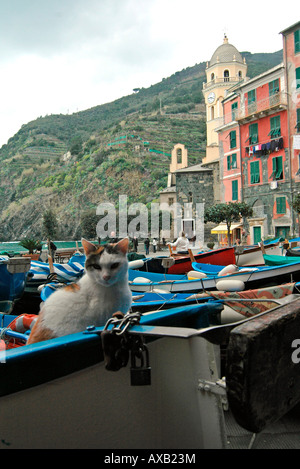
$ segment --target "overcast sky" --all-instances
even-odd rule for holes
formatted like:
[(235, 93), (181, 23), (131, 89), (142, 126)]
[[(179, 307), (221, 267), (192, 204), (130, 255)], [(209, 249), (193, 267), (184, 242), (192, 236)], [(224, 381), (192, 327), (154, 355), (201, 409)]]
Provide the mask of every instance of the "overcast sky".
[(281, 31), (299, 20), (299, 0), (288, 0), (285, 8), (276, 8), (277, 2), (266, 0), (254, 0), (246, 4), (239, 0), (224, 1), (184, 0), (0, 0), (0, 146), (16, 133), (23, 124), (47, 114), (72, 113), (105, 103), (132, 93), (133, 88), (150, 86), (182, 69), (210, 59), (214, 51), (223, 41), (224, 32), (239, 51), (262, 52), (274, 52), (282, 48)]

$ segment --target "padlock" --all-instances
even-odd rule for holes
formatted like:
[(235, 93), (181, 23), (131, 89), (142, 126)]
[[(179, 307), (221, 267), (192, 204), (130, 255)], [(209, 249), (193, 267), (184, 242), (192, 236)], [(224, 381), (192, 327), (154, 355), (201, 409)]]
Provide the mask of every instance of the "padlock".
[(104, 355), (105, 363), (105, 368), (110, 371), (118, 371), (121, 367), (126, 367), (129, 359), (129, 351), (126, 345), (126, 341), (124, 336), (121, 336), (114, 333), (114, 330), (103, 330), (101, 334), (102, 347)]
[[(131, 353), (131, 367), (130, 371), (131, 379), (131, 386), (140, 386), (151, 385), (151, 368), (149, 365), (149, 354), (148, 349), (144, 344), (142, 350), (138, 354), (133, 350)], [(140, 359), (140, 366), (137, 366), (136, 361), (138, 359)], [(145, 364), (144, 356), (147, 359)]]

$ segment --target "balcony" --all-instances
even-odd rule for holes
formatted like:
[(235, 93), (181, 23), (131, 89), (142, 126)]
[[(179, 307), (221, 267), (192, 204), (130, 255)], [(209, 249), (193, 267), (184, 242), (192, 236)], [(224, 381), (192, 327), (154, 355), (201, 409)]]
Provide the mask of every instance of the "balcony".
[(273, 114), (283, 109), (287, 108), (287, 92), (281, 92), (274, 95), (268, 97), (263, 100), (253, 102), (249, 105), (245, 105), (238, 109), (235, 109), (228, 113), (224, 115), (220, 118), (215, 130), (220, 131), (227, 127), (231, 127), (234, 125), (246, 123), (248, 121), (254, 120), (265, 116)]
[(235, 77), (223, 77), (219, 78), (215, 78), (212, 80), (206, 83), (203, 82), (203, 89), (206, 90), (215, 85), (218, 84), (222, 85), (223, 84), (225, 85), (237, 83), (241, 81), (241, 78)]
[(253, 102), (249, 104), (243, 106), (235, 111), (235, 120), (240, 123), (259, 118), (287, 108), (287, 92), (279, 92), (262, 100)]

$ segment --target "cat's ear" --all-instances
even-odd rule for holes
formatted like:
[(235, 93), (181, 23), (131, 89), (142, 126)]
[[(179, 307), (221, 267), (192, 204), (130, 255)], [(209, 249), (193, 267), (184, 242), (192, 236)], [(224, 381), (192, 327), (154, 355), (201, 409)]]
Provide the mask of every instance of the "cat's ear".
[(82, 245), (84, 249), (85, 254), (88, 255), (97, 250), (97, 247), (93, 244), (87, 240), (83, 238), (81, 240)]
[(129, 238), (126, 237), (117, 243), (116, 244), (115, 246), (124, 254), (126, 254), (128, 252), (129, 242)]

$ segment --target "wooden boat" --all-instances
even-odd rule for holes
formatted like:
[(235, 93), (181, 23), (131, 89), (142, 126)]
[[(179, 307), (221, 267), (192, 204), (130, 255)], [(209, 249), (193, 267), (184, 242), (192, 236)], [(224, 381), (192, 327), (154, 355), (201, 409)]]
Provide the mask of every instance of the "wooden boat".
[[(191, 280), (188, 280), (187, 276), (178, 279), (178, 276), (171, 276), (147, 272), (143, 272), (141, 278), (141, 272), (129, 270), (129, 275), (130, 287), (133, 292), (170, 292), (174, 293), (210, 291), (218, 289), (225, 290), (231, 289), (238, 290), (253, 289), (285, 283), (300, 281), (300, 263), (291, 263), (286, 265), (274, 266), (244, 267), (239, 269), (236, 273), (224, 276), (214, 275), (205, 276)], [(197, 271), (197, 263), (192, 263), (193, 271)]]
[[(203, 302), (207, 302), (207, 295), (205, 295), (201, 301), (200, 297), (196, 300), (191, 297), (190, 293), (163, 293), (147, 292), (149, 293), (137, 294), (132, 294), (132, 311), (136, 311), (143, 312), (160, 308), (165, 309), (170, 308)], [(64, 284), (53, 282), (45, 285), (41, 292), (40, 296), (42, 301), (46, 301), (46, 300), (55, 290), (64, 286)]]
[[(139, 267), (138, 270), (158, 273), (166, 273), (172, 275), (179, 275), (184, 274), (191, 270), (191, 264), (192, 260), (190, 255), (181, 255), (172, 253), (170, 257), (162, 256), (144, 259), (144, 264)], [(221, 265), (225, 265), (235, 263), (235, 252), (233, 247), (229, 248), (224, 248), (213, 250), (206, 252), (201, 252), (193, 255), (194, 261), (197, 262)], [(174, 261), (167, 267), (164, 266), (164, 261), (171, 258)]]
[(0, 303), (1, 311), (7, 313), (11, 312), (15, 303), (19, 301), (23, 294), (30, 267), (30, 259), (21, 257), (11, 258), (7, 256), (0, 256)]
[[(216, 300), (221, 300), (223, 304), (228, 306), (241, 316), (250, 317), (274, 308), (278, 304), (282, 304), (292, 300), (297, 296), (293, 293), (298, 290), (299, 284), (295, 289), (295, 282), (286, 284), (252, 290), (240, 291), (235, 292), (213, 291), (209, 293), (210, 297)], [(224, 317), (227, 311), (223, 311), (222, 314)], [(200, 293), (200, 299), (203, 299), (203, 295)], [(197, 298), (197, 294), (193, 297)], [(224, 320), (229, 321), (225, 317)]]
[[(264, 265), (264, 261), (261, 246), (259, 244), (251, 246), (235, 246), (235, 253), (236, 259), (235, 263), (239, 266), (256, 265)], [(263, 246), (266, 251), (270, 254), (275, 255), (280, 255), (282, 254), (280, 246), (280, 242), (278, 238), (272, 242), (268, 243), (264, 242)]]
[(287, 248), (285, 256), (286, 255), (288, 257), (300, 257), (300, 250), (296, 249), (288, 249)]
[[(81, 333), (71, 335), (37, 344), (6, 350), (2, 356), (5, 366), (0, 366), (0, 421), (1, 447), (13, 449), (110, 449), (114, 450), (137, 449), (163, 449), (168, 448), (184, 450), (227, 448), (227, 439), (224, 408), (228, 403), (235, 417), (243, 428), (258, 433), (295, 406), (300, 399), (300, 384), (299, 365), (291, 359), (291, 345), (298, 337), (300, 325), (300, 299), (233, 324), (198, 327), (199, 312), (202, 307), (198, 305), (175, 312), (171, 310), (142, 316), (138, 322), (110, 324), (106, 330), (123, 327), (131, 343), (145, 344), (147, 349), (141, 348), (146, 363), (143, 369), (134, 361), (129, 360), (117, 371), (109, 371), (103, 336), (104, 328), (89, 328)], [(220, 344), (227, 343), (225, 380), (221, 379), (219, 360)], [(144, 385), (136, 385), (136, 372), (147, 376)], [(216, 303), (210, 307), (217, 313), (223, 307)], [(3, 327), (7, 327), (7, 315), (2, 316)], [(135, 358), (134, 348), (129, 352)], [(264, 365), (261, 369), (262, 356)]]
[(269, 266), (284, 265), (292, 263), (299, 263), (299, 269), (300, 267), (300, 257), (295, 256), (291, 257), (282, 255), (280, 256), (273, 255), (263, 254), (264, 262), (265, 260), (265, 265)]
[[(198, 372), (203, 379), (214, 379), (218, 375), (213, 345), (197, 337), (197, 332), (204, 305), (198, 305), (185, 309), (177, 309), (148, 315), (141, 318), (139, 324), (130, 327), (130, 336), (134, 341), (146, 336), (152, 341), (147, 344), (151, 370), (151, 385), (131, 385), (131, 377), (140, 366), (140, 362), (134, 367), (127, 366), (114, 373), (106, 369), (105, 356), (102, 346), (101, 333), (103, 329), (95, 329), (41, 343), (7, 350), (5, 356), (5, 366), (0, 366), (0, 412), (3, 417), (0, 422), (1, 446), (12, 449), (19, 448), (71, 448), (136, 449), (159, 448), (221, 448), (226, 444), (221, 396), (213, 395), (204, 400), (196, 390)], [(210, 305), (210, 311), (220, 312), (222, 305)], [(9, 418), (13, 411), (14, 419)]]

